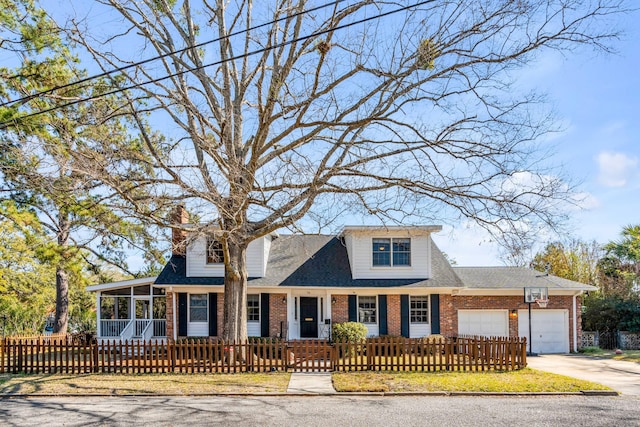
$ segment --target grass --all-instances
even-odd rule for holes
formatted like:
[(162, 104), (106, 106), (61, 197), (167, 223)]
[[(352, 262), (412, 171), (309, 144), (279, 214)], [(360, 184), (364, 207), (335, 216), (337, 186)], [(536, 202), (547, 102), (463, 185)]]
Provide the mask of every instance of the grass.
[(116, 395), (139, 394), (186, 394), (213, 393), (254, 393), (285, 392), (289, 382), (290, 374), (280, 372), (270, 373), (212, 374), (78, 374), (71, 375), (59, 374), (35, 375), (12, 375), (6, 374), (0, 375), (0, 395), (23, 394), (46, 394), (63, 395), (86, 394), (111, 394)]
[(519, 371), (487, 372), (436, 372), (432, 373), (416, 372), (365, 372), (333, 373), (333, 384), (337, 391), (346, 392), (426, 392), (430, 391), (455, 392), (577, 392), (583, 390), (611, 390), (603, 385), (555, 374), (548, 373), (528, 368)]
[(580, 350), (580, 352), (585, 355), (611, 359), (635, 362), (640, 362), (640, 350), (623, 350), (621, 354), (616, 354), (614, 350), (604, 350), (597, 347), (586, 347)]

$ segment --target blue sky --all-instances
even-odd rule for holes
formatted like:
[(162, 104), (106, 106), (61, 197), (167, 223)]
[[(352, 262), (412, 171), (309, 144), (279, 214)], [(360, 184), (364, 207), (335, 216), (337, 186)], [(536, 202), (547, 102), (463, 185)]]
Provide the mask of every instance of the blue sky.
[[(621, 22), (625, 38), (614, 45), (617, 54), (607, 55), (590, 51), (581, 51), (563, 56), (557, 53), (548, 53), (539, 58), (519, 79), (519, 84), (528, 84), (547, 93), (563, 126), (563, 131), (549, 140), (555, 150), (554, 163), (562, 165), (562, 172), (579, 184), (579, 190), (585, 198), (581, 208), (571, 212), (570, 232), (572, 237), (604, 243), (618, 239), (622, 226), (640, 223), (640, 31), (635, 23), (640, 16), (636, 11)], [(502, 265), (497, 248), (486, 235), (475, 227), (463, 223), (454, 228), (446, 227), (433, 238), (440, 248), (461, 265)], [(549, 236), (540, 236), (542, 244)]]
[[(579, 184), (578, 190), (584, 197), (582, 208), (571, 211), (570, 235), (585, 240), (594, 240), (603, 243), (617, 238), (622, 226), (640, 223), (640, 179), (640, 76), (640, 30), (636, 25), (640, 12), (635, 12), (620, 21), (621, 30), (625, 32), (624, 38), (613, 46), (618, 54), (608, 55), (585, 49), (567, 53), (546, 52), (519, 75), (518, 84), (523, 88), (535, 88), (547, 93), (564, 130), (553, 136), (547, 143), (555, 148), (553, 163), (562, 165), (562, 172)], [(486, 234), (472, 224), (461, 222), (453, 227), (447, 226), (434, 237), (436, 244), (460, 265), (502, 265), (497, 247)], [(104, 25), (105, 12), (94, 11), (88, 16)], [(542, 245), (553, 237), (540, 235), (539, 240)], [(69, 1), (58, 0), (62, 11)], [(131, 259), (135, 264), (141, 259), (135, 254)], [(76, 7), (82, 8), (86, 4), (78, 3)]]

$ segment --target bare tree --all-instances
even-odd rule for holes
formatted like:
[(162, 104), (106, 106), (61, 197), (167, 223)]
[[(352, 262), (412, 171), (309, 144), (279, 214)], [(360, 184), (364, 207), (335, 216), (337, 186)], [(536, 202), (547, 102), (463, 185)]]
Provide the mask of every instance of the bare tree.
[[(139, 147), (101, 146), (74, 153), (86, 160), (86, 171), (115, 188), (137, 213), (161, 224), (165, 219), (154, 213), (160, 204), (181, 199), (202, 218), (199, 232), (214, 233), (223, 244), (225, 261), (224, 339), (239, 340), (246, 338), (246, 248), (251, 241), (283, 227), (295, 227), (301, 220), (346, 209), (376, 216), (384, 223), (467, 217), (495, 233), (523, 235), (542, 226), (556, 226), (562, 218), (560, 206), (570, 199), (571, 188), (549, 169), (536, 142), (555, 126), (537, 93), (519, 93), (512, 85), (516, 71), (532, 62), (545, 49), (573, 50), (579, 44), (606, 50), (617, 35), (606, 22), (623, 11), (623, 0), (581, 0), (425, 1), (418, 3), (360, 0), (319, 5), (299, 0), (253, 1), (100, 0), (102, 5), (118, 13), (124, 23), (106, 35), (73, 20), (72, 38), (87, 49), (104, 70), (131, 65), (119, 75), (134, 114), (152, 111), (151, 122), (163, 126), (167, 139), (158, 144), (141, 127)], [(153, 176), (130, 175), (110, 158), (135, 158), (138, 149), (152, 154)], [(135, 65), (136, 59), (158, 55), (158, 60)]]

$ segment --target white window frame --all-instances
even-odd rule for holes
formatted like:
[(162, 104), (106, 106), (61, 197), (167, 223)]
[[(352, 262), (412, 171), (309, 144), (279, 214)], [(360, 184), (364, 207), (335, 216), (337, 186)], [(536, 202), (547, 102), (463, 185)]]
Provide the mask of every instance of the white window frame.
[[(224, 264), (224, 252), (222, 247), (222, 243), (218, 240), (212, 237), (207, 237), (206, 240), (205, 245), (206, 243), (205, 252), (205, 259), (206, 265), (220, 265)], [(223, 251), (222, 252), (221, 260), (217, 262), (210, 262), (209, 260), (210, 248), (212, 244), (217, 244), (221, 245), (220, 249), (218, 249)]]
[[(411, 238), (407, 237), (397, 237), (393, 238), (385, 237), (374, 237), (371, 241), (371, 263), (372, 267), (377, 268), (404, 268), (411, 267), (412, 261)], [(408, 258), (408, 264), (397, 264), (395, 260), (394, 253), (394, 242), (399, 240), (404, 240), (408, 241), (409, 245)], [(374, 257), (375, 254), (381, 251), (375, 251), (376, 246), (375, 243), (376, 240), (382, 241), (380, 240), (388, 241), (389, 247), (389, 264), (375, 264)]]
[[(430, 312), (429, 295), (417, 295), (415, 296), (410, 296), (409, 315), (410, 323), (415, 324), (430, 324)], [(426, 321), (415, 322), (411, 320), (414, 318), (414, 310), (424, 310), (423, 308), (417, 309), (412, 306), (412, 303), (418, 299), (418, 298), (426, 300)]]
[[(363, 296), (358, 296), (357, 301), (358, 318), (358, 322), (366, 324), (378, 324), (378, 316), (379, 306), (378, 299), (377, 295), (361, 295)], [(372, 310), (370, 309), (361, 308), (361, 299), (368, 299), (373, 298), (375, 306), (374, 305), (375, 314), (374, 312), (375, 322), (366, 322), (362, 320), (364, 316), (361, 316), (361, 311), (368, 310)]]
[[(254, 323), (259, 323), (261, 319), (261, 301), (260, 294), (247, 294), (247, 322)], [(253, 320), (249, 319), (249, 300), (251, 296), (252, 300), (255, 297), (257, 301), (257, 316), (258, 316), (257, 320)]]
[[(191, 323), (208, 323), (209, 319), (208, 320), (209, 314), (209, 301), (208, 294), (189, 294), (189, 309), (188, 311), (189, 317), (188, 321)], [(203, 309), (205, 310), (206, 320), (192, 320), (192, 310), (197, 308), (198, 310)], [(206, 304), (205, 306), (192, 306), (192, 296), (204, 297)]]

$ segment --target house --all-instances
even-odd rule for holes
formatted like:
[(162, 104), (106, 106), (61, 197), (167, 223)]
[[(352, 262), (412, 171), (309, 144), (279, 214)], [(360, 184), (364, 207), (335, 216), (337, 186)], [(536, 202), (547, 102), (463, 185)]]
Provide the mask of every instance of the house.
[[(431, 235), (441, 230), (439, 226), (382, 227), (363, 226), (345, 226), (339, 235), (268, 235), (251, 242), (247, 251), (248, 284), (247, 307), (248, 336), (277, 337), (289, 339), (329, 338), (331, 323), (359, 321), (366, 325), (370, 336), (384, 335), (418, 337), (434, 334), (450, 335), (529, 336), (529, 325), (531, 320), (533, 352), (564, 353), (577, 350), (581, 332), (581, 294), (596, 288), (526, 268), (504, 267), (452, 267), (432, 240)], [(89, 290), (96, 292), (98, 311), (98, 335), (100, 339), (215, 337), (221, 333), (224, 295), (222, 253), (220, 245), (211, 238), (197, 237), (188, 241), (184, 250), (186, 235), (174, 231), (174, 252), (159, 276), (91, 286)], [(548, 289), (548, 305), (544, 308), (524, 302), (523, 289), (532, 287)]]

